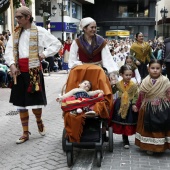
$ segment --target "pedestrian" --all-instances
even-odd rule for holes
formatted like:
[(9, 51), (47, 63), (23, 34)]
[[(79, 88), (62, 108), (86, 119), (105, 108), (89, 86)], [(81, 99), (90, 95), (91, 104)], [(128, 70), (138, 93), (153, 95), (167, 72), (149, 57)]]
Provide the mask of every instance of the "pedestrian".
[[(5, 88), (6, 86), (7, 88), (8, 81), (8, 77), (9, 67), (8, 69), (7, 65), (3, 64), (0, 63), (0, 67), (1, 75), (3, 75), (2, 78), (1, 84), (2, 82), (1, 87)], [(2, 72), (3, 72), (3, 73), (2, 74)]]
[(33, 23), (33, 19), (32, 14), (29, 8), (25, 6), (21, 6), (21, 7), (17, 9), (15, 14), (15, 18), (18, 24), (15, 30), (14, 35), (14, 45), (11, 35), (5, 51), (5, 58), (7, 63), (10, 67), (11, 73), (14, 78), (16, 77), (16, 84), (15, 80), (11, 90), (10, 103), (17, 107), (19, 112), (22, 126), (23, 130), (23, 135), (15, 143), (19, 144), (23, 143), (29, 139), (29, 134), (30, 134), (28, 125), (29, 117), (28, 109), (30, 108), (34, 114), (36, 118), (39, 133), (43, 136), (45, 135), (45, 129), (44, 124), (41, 117), (42, 115), (42, 107), (47, 105), (46, 95), (45, 91), (44, 80), (41, 68), (40, 61), (49, 56), (53, 56), (60, 49), (61, 45), (57, 38), (56, 38), (44, 28), (37, 26)]
[(132, 68), (128, 65), (124, 65), (120, 68), (119, 73), (123, 79), (115, 84), (112, 84), (112, 89), (114, 94), (115, 93), (118, 91), (118, 97), (115, 101), (113, 109), (112, 120), (112, 122), (113, 132), (117, 134), (122, 134), (123, 144), (124, 144), (124, 148), (128, 149), (129, 147), (129, 143), (128, 136), (136, 133), (136, 127), (138, 114), (136, 113), (137, 111), (136, 103), (138, 96), (138, 90), (137, 86), (131, 79), (133, 72), (132, 73)]
[(136, 34), (136, 40), (132, 45), (130, 49), (130, 53), (133, 57), (134, 55), (134, 61), (137, 66), (142, 79), (144, 79), (148, 74), (147, 65), (150, 61), (150, 59), (154, 59), (155, 58), (153, 54), (152, 53), (152, 49), (149, 43), (144, 41), (144, 38), (143, 33), (140, 32)]
[(70, 49), (72, 41), (70, 37), (67, 37), (67, 39), (64, 44), (63, 53), (63, 70), (66, 70), (68, 73), (68, 68), (69, 70), (68, 65), (68, 64)]
[(140, 88), (139, 98), (138, 99), (136, 105), (139, 111), (139, 115), (138, 120), (136, 133), (135, 144), (141, 148), (141, 149), (146, 150), (148, 154), (153, 154), (153, 152), (163, 152), (167, 149), (170, 149), (170, 113), (170, 83), (167, 77), (166, 77), (161, 74), (162, 70), (162, 65), (160, 60), (150, 60), (148, 71), (149, 71), (149, 75), (142, 81)]
[(170, 38), (166, 38), (164, 41), (164, 47), (162, 53), (163, 57), (162, 55), (162, 59), (164, 59), (164, 61), (166, 68), (166, 73), (169, 80), (170, 80)]
[(114, 62), (110, 52), (109, 47), (107, 44), (106, 40), (99, 35), (96, 34), (96, 28), (97, 28), (95, 20), (89, 17), (85, 17), (87, 18), (83, 18), (80, 23), (80, 30), (84, 32), (81, 36), (74, 41), (73, 41), (71, 46), (69, 58), (69, 63), (68, 61), (69, 68), (72, 68), (78, 65), (85, 64), (83, 63), (94, 64), (99, 65), (107, 69), (108, 73), (116, 72), (118, 71), (118, 67), (116, 63)]

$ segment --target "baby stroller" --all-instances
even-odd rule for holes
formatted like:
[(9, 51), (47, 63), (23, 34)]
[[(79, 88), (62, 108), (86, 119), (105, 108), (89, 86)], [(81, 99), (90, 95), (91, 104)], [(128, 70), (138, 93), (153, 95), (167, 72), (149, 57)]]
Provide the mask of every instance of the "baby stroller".
[[(68, 79), (66, 83), (66, 87), (65, 92), (68, 92), (73, 89), (77, 87), (82, 80), (87, 80), (92, 82), (92, 90), (96, 90), (98, 89), (103, 90), (104, 94), (103, 100), (96, 103), (98, 110), (95, 112), (99, 115), (88, 116), (83, 113), (79, 114), (76, 116), (72, 115), (69, 111), (63, 113), (65, 128), (63, 129), (62, 142), (62, 149), (66, 152), (67, 158), (67, 165), (70, 167), (73, 163), (73, 147), (76, 147), (86, 149), (95, 149), (96, 153), (97, 163), (98, 168), (101, 166), (102, 150), (102, 146), (105, 139), (106, 131), (103, 135), (103, 130), (105, 127), (108, 131), (108, 137), (109, 151), (113, 153), (113, 134), (112, 127), (108, 127), (108, 122), (110, 113), (112, 109), (113, 103), (112, 92), (109, 80), (104, 71), (101, 67), (95, 65), (89, 64), (85, 64), (76, 67), (71, 70)], [(77, 104), (78, 108), (80, 104)], [(74, 106), (76, 105), (74, 102)]]

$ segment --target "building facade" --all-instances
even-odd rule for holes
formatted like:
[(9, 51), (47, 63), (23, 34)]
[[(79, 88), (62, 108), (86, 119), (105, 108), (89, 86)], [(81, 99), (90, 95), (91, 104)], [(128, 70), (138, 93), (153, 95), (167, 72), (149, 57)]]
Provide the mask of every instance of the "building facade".
[[(71, 0), (67, 1), (67, 5), (63, 8), (56, 3), (58, 2), (54, 0), (50, 0), (52, 1), (46, 6), (46, 12), (51, 14), (52, 11), (51, 10), (54, 5), (57, 8), (56, 13), (53, 17), (53, 15), (50, 16), (50, 23), (48, 23), (48, 27), (52, 34), (61, 39), (65, 41), (67, 38), (68, 37), (72, 37), (70, 38), (75, 39), (79, 33), (79, 24), (82, 17), (82, 4), (93, 4), (94, 2), (94, 0), (87, 0), (89, 1), (81, 0)], [(35, 8), (36, 24), (42, 26), (43, 26), (44, 22), (44, 17), (39, 14), (39, 8), (41, 4), (41, 1), (35, 1)]]
[[(82, 17), (82, 4), (94, 4), (94, 0), (67, 0), (67, 4), (63, 9), (59, 7), (58, 3), (57, 5), (58, 0), (32, 0), (32, 4), (30, 6), (34, 18), (34, 22), (38, 25), (42, 26), (46, 25), (43, 23), (49, 22), (48, 27), (48, 28), (52, 33), (55, 36), (61, 39), (66, 40), (67, 37), (71, 37), (72, 39), (76, 38), (79, 33), (79, 24)], [(0, 32), (7, 29), (11, 31), (12, 33), (11, 20), (11, 11), (9, 7), (8, 10), (2, 14), (0, 16)], [(42, 4), (43, 1), (45, 5), (43, 10), (51, 15), (50, 17), (41, 16), (39, 12), (39, 8)], [(56, 13), (54, 16), (52, 13), (52, 8), (54, 5), (57, 9), (56, 8)], [(14, 12), (15, 14), (15, 10), (14, 8)], [(48, 17), (48, 22), (47, 20)], [(16, 26), (16, 21), (15, 24)], [(62, 35), (63, 32), (63, 37)]]
[[(155, 18), (156, 24), (155, 28), (156, 32), (156, 36), (157, 38), (161, 37), (166, 38), (166, 37), (170, 37), (170, 1), (168, 0), (156, 0), (158, 1), (155, 8), (156, 8), (156, 16)], [(166, 18), (162, 18), (161, 14), (161, 10), (165, 10), (163, 9), (167, 10), (167, 16)]]
[[(83, 17), (91, 16), (92, 17), (97, 21), (98, 30), (98, 34), (102, 35), (105, 38), (114, 39), (114, 38), (118, 39), (123, 38), (129, 36), (130, 38), (134, 38), (135, 34), (139, 32), (143, 32), (145, 40), (152, 39), (154, 39), (155, 35), (155, 24), (156, 26), (155, 17), (155, 10), (156, 0), (102, 0), (96, 0), (95, 3), (95, 8), (92, 4), (83, 5)], [(94, 9), (92, 10), (89, 9)]]

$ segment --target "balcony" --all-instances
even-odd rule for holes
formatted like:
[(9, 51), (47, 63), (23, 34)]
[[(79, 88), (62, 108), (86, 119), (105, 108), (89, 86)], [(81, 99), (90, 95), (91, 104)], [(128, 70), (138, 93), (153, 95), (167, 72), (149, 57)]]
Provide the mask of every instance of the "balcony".
[(149, 17), (147, 15), (143, 15), (145, 14), (141, 12), (141, 13), (125, 12), (121, 14), (120, 13), (118, 17), (125, 18), (134, 17), (138, 17), (140, 18), (143, 17), (141, 18), (145, 17)]

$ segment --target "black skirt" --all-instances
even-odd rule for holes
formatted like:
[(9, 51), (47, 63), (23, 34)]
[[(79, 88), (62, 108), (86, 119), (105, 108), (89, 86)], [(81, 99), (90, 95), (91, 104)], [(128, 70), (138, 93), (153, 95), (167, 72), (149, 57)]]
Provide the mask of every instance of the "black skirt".
[(17, 77), (17, 84), (15, 85), (13, 84), (12, 86), (10, 99), (10, 103), (13, 103), (14, 106), (18, 106), (22, 107), (44, 105), (44, 106), (47, 105), (46, 95), (45, 91), (44, 78), (42, 73), (41, 71), (39, 72), (40, 78), (41, 91), (37, 91), (33, 93), (31, 93), (27, 92), (30, 82), (30, 76), (28, 72), (23, 72), (19, 75)]
[(154, 110), (153, 107), (150, 102), (149, 104), (148, 102), (146, 109), (145, 108), (144, 121), (144, 127), (145, 131), (152, 132), (165, 132), (169, 130), (170, 130), (170, 104), (167, 103), (165, 106), (165, 104), (159, 105), (154, 107)]
[(139, 113), (133, 112), (132, 108), (132, 104), (130, 102), (130, 104), (126, 118), (127, 119), (122, 119), (120, 114), (118, 112), (120, 108), (121, 100), (120, 98), (117, 98), (114, 104), (113, 114), (112, 118), (112, 122), (114, 122), (118, 124), (127, 125), (135, 125), (137, 124), (138, 114)]
[(148, 75), (147, 63), (142, 63), (141, 61), (141, 64), (138, 66), (137, 66), (142, 80), (143, 79)]

